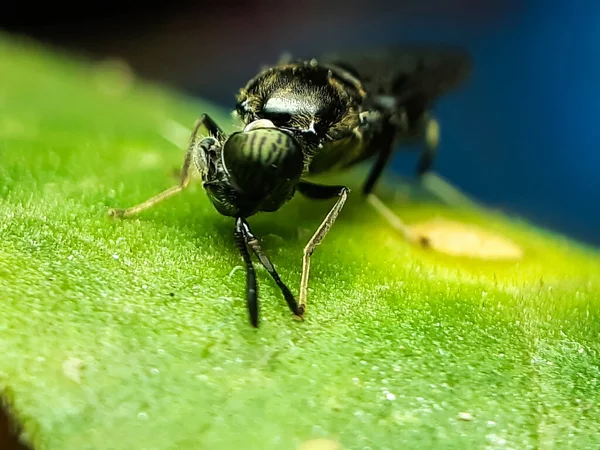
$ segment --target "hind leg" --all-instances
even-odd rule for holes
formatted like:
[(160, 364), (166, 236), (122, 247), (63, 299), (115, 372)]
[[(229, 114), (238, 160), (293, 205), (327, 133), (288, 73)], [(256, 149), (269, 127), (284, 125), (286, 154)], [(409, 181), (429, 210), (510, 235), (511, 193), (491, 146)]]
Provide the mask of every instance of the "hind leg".
[(426, 116), (424, 126), (424, 148), (420, 156), (417, 168), (417, 175), (420, 179), (427, 173), (431, 171), (436, 157), (440, 139), (440, 127), (438, 122), (433, 116)]

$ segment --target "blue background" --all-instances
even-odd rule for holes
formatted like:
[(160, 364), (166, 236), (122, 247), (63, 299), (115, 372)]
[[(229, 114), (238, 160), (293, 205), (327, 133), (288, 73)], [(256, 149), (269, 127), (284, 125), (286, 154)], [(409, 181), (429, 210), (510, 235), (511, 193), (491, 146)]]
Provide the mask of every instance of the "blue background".
[(468, 29), (460, 37), (472, 52), (475, 62), (475, 69), (471, 81), (461, 91), (440, 101), (438, 111), (444, 134), (436, 169), (462, 188), (487, 202), (521, 214), (535, 221), (600, 245), (600, 128), (597, 123), (600, 115), (600, 3), (570, 2), (551, 2), (535, 1), (520, 9), (512, 18), (482, 32)]

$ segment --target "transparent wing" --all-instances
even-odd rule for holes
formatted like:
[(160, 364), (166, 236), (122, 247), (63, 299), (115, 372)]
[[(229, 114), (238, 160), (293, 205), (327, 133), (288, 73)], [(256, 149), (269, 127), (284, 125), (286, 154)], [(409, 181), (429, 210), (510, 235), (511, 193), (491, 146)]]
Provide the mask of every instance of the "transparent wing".
[(417, 100), (421, 103), (429, 104), (440, 96), (462, 84), (470, 75), (472, 68), (472, 61), (470, 55), (465, 49), (457, 47), (409, 46), (404, 45), (375, 49), (368, 49), (345, 53), (332, 53), (323, 55), (318, 62), (337, 66), (349, 72), (360, 80), (369, 94), (391, 96), (398, 102), (403, 104)]

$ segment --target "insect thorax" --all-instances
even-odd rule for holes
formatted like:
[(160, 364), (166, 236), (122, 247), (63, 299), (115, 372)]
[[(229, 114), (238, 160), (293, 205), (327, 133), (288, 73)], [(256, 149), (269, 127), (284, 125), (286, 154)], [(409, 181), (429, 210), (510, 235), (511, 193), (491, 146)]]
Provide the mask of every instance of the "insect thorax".
[(360, 125), (360, 108), (362, 97), (360, 90), (326, 67), (308, 61), (300, 63), (276, 66), (261, 72), (240, 91), (236, 108), (238, 114), (245, 124), (258, 119), (267, 119), (273, 122), (276, 127), (293, 130), (302, 148), (306, 172), (322, 171), (341, 165), (346, 161), (354, 158), (364, 145), (357, 129)]

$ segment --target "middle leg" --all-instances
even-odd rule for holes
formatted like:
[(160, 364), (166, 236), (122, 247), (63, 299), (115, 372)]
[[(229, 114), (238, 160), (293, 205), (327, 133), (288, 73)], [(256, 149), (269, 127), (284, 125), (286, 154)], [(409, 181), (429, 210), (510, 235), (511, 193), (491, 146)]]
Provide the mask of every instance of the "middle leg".
[(301, 318), (306, 310), (310, 264), (310, 259), (316, 248), (325, 237), (335, 221), (346, 201), (350, 190), (344, 186), (329, 186), (303, 181), (298, 184), (298, 190), (304, 195), (310, 198), (317, 199), (326, 199), (338, 196), (338, 199), (309, 241), (304, 249), (301, 282), (297, 316)]
[(248, 245), (280, 289), (290, 309), (294, 314), (298, 315), (298, 305), (293, 295), (289, 289), (280, 278), (274, 266), (260, 245), (258, 239), (252, 232), (246, 220), (242, 219), (237, 219), (240, 224), (240, 228), (244, 235), (245, 240)]
[(374, 186), (381, 176), (385, 168), (388, 164), (392, 153), (394, 144), (392, 139), (388, 139), (384, 141), (380, 151), (377, 156), (377, 159), (366, 180), (363, 186), (363, 194), (368, 202), (379, 215), (383, 218), (409, 242), (417, 242), (419, 239), (405, 223), (390, 209), (386, 205), (377, 195), (373, 193)]

